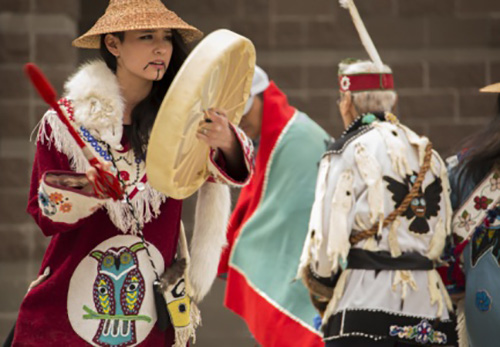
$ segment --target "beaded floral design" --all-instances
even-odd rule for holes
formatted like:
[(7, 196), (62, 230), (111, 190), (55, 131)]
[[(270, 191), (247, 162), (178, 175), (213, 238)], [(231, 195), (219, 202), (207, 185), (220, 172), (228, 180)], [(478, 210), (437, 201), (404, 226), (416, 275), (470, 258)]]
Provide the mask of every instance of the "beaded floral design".
[(492, 300), (491, 297), (487, 291), (483, 290), (480, 290), (476, 292), (475, 304), (478, 309), (482, 312), (488, 312), (491, 308), (492, 304)]
[(52, 216), (56, 214), (57, 212), (57, 208), (56, 204), (52, 201), (47, 193), (41, 189), (40, 189), (38, 193), (38, 201), (44, 215), (47, 216)]
[(489, 204), (490, 204), (494, 201), (485, 196), (477, 196), (475, 197), (474, 198), (474, 204), (475, 202), (474, 208), (477, 210), (484, 210), (488, 208)]
[[(454, 218), (452, 226), (454, 233), (458, 235), (461, 240), (467, 239), (475, 226), (480, 226), (485, 220), (485, 211), (488, 215), (491, 209), (495, 209), (495, 202), (497, 199), (498, 191), (500, 188), (500, 173), (495, 172), (490, 174), (488, 179), (482, 182), (480, 186), (475, 193), (457, 212)], [(487, 220), (486, 222), (486, 227), (489, 227)]]
[(425, 344), (429, 343), (434, 344), (446, 344), (447, 340), (447, 337), (445, 333), (435, 330), (428, 321), (424, 318), (418, 325), (412, 326), (402, 326), (394, 325), (390, 326), (390, 336), (395, 336), (402, 339), (413, 340), (420, 344)]

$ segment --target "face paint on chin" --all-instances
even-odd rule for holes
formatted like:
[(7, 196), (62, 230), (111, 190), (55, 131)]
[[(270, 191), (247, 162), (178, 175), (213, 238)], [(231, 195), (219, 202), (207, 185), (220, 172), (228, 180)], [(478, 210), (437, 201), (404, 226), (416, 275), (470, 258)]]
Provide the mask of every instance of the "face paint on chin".
[(167, 66), (164, 64), (161, 65), (161, 68), (159, 68), (158, 64), (150, 63), (149, 63), (143, 68), (143, 72), (144, 71), (150, 67), (154, 67), (152, 68), (156, 69), (156, 76), (154, 79), (155, 81), (159, 81), (162, 77), (162, 72), (165, 73), (167, 69)]

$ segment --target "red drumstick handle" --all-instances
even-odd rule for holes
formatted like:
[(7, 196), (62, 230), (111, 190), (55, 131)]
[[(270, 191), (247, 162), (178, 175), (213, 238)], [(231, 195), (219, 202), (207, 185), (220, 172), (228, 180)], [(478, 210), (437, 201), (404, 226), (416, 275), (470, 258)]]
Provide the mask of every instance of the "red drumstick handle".
[(124, 192), (117, 178), (99, 167), (99, 160), (88, 150), (86, 150), (86, 146), (67, 118), (57, 101), (57, 94), (54, 88), (38, 67), (32, 63), (26, 64), (24, 69), (34, 86), (44, 101), (55, 110), (59, 118), (66, 126), (71, 135), (74, 139), (91, 165), (97, 170), (97, 175), (95, 181), (93, 184), (94, 190), (97, 195), (103, 197), (109, 196), (115, 200), (122, 199)]

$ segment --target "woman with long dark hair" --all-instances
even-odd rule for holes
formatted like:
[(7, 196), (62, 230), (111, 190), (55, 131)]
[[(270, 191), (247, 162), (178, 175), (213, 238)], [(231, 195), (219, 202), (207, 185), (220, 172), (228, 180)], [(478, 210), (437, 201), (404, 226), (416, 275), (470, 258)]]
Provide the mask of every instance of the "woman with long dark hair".
[[(197, 317), (191, 302), (185, 296), (187, 291), (196, 302), (205, 295), (214, 277), (224, 237), (202, 239), (211, 243), (199, 251), (198, 258), (203, 262), (204, 276), (194, 277), (197, 271), (189, 271), (189, 279), (179, 281), (169, 295), (157, 295), (153, 287), (161, 277), (163, 286), (172, 285), (168, 281), (193, 263), (186, 264), (175, 260), (181, 232), (181, 215), (182, 201), (171, 199), (148, 185), (145, 168), (145, 157), (150, 133), (161, 102), (187, 55), (186, 44), (201, 37), (201, 32), (186, 23), (157, 0), (111, 0), (107, 10), (90, 31), (73, 42), (79, 48), (100, 48), (102, 59), (85, 64), (65, 84), (65, 97), (59, 102), (71, 124), (85, 144), (86, 150), (99, 160), (99, 167), (118, 179), (124, 192), (124, 199), (116, 201), (93, 189), (97, 173), (53, 110), (46, 113), (41, 122), (33, 168), (28, 209), (44, 234), (51, 239), (41, 265), (38, 279), (33, 282), (21, 306), (15, 330), (13, 345), (104, 346), (158, 346), (183, 345), (192, 333)], [(251, 169), (251, 146), (245, 136), (228, 122), (223, 110), (211, 109), (199, 125), (197, 138), (210, 146), (213, 164), (212, 177), (218, 182), (242, 185), (248, 180)], [(167, 300), (171, 324), (159, 318), (167, 317), (165, 299)], [(175, 264), (176, 270), (165, 275)], [(210, 204), (217, 205), (218, 201), (211, 199)]]
[[(465, 141), (462, 152), (451, 161), (450, 180), (454, 213), (452, 224), (454, 251), (456, 263), (449, 272), (452, 281), (448, 288), (458, 302), (460, 346), (485, 347), (498, 346), (498, 341), (494, 337), (498, 335), (498, 328), (500, 324), (500, 212), (499, 204), (500, 200), (500, 134), (500, 96), (499, 94), (497, 115), (482, 129)], [(481, 91), (500, 93), (500, 83), (483, 89)]]

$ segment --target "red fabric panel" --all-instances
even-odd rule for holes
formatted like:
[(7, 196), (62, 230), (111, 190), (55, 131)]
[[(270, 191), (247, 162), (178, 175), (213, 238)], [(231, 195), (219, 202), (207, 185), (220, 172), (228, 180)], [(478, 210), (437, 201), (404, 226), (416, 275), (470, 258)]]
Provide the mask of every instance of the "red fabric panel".
[(227, 236), (228, 242), (228, 246), (224, 249), (219, 266), (219, 275), (227, 273), (230, 253), (233, 245), (242, 227), (256, 209), (261, 197), (265, 176), (265, 172), (270, 156), (283, 129), (295, 113), (295, 109), (288, 104), (287, 98), (272, 81), (269, 86), (264, 92), (264, 99), (261, 135), (259, 146), (256, 156), (255, 172), (248, 185), (242, 189), (238, 200), (230, 219)]
[[(257, 341), (264, 347), (281, 347), (300, 346), (315, 347), (324, 346), (322, 338), (277, 309), (251, 288), (245, 278), (238, 272), (232, 268), (229, 270), (225, 300), (225, 306), (243, 318), (246, 322), (251, 332)], [(279, 333), (275, 330), (279, 328)]]

